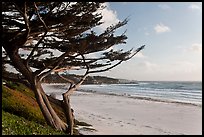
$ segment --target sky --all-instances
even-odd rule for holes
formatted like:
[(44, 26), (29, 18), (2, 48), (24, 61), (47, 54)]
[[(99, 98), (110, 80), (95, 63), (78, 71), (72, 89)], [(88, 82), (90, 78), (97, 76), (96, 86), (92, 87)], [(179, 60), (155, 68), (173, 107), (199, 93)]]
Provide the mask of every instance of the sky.
[(103, 4), (107, 7), (100, 11), (103, 17), (102, 20), (104, 23), (96, 28), (96, 31), (102, 32), (109, 26), (125, 19), (128, 18), (128, 23), (117, 31), (116, 34), (120, 35), (126, 30), (127, 42), (126, 44), (114, 46), (114, 49), (119, 49), (123, 48), (125, 51), (132, 48), (136, 49), (143, 45), (146, 45), (144, 49), (131, 59), (106, 72), (94, 74), (97, 75), (125, 79), (143, 81), (202, 81), (202, 2), (107, 2)]
[(133, 48), (137, 48), (143, 45), (147, 46), (132, 59), (125, 62), (109, 71), (98, 74), (96, 75), (102, 75), (117, 78), (142, 81), (202, 81), (202, 2), (110, 2), (103, 4), (107, 6), (102, 12), (104, 24), (97, 29), (104, 30), (108, 25), (114, 24), (127, 18), (129, 19), (128, 24), (116, 33), (122, 32), (127, 29), (126, 35), (128, 36), (127, 44), (118, 46), (117, 48), (122, 48), (126, 50)]

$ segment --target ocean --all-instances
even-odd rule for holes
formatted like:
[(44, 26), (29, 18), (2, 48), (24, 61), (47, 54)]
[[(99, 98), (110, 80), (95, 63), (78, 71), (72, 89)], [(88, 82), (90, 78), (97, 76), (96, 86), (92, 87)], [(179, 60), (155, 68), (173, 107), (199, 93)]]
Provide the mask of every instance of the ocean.
[[(94, 92), (103, 94), (107, 94), (124, 96), (133, 98), (153, 100), (160, 101), (175, 102), (186, 103), (202, 105), (202, 82), (188, 82), (158, 81), (139, 81), (138, 84), (113, 84), (91, 85), (81, 85), (81, 87), (77, 91)], [(70, 85), (66, 84), (43, 84), (43, 87), (46, 88), (45, 91), (48, 95), (52, 93), (56, 94), (56, 98), (61, 99), (62, 99), (61, 93), (66, 91)]]

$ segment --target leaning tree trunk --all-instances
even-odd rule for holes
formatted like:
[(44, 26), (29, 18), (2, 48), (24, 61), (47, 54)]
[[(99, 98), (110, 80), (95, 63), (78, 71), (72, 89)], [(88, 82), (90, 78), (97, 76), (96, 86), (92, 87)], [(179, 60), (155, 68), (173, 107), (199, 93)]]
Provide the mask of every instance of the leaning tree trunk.
[[(70, 133), (70, 135), (73, 135), (74, 119), (74, 115), (71, 108), (70, 101), (70, 96), (76, 89), (84, 80), (86, 76), (84, 76), (84, 79), (80, 80), (79, 83), (76, 84), (73, 80), (69, 79), (66, 78), (62, 76), (57, 73), (58, 76), (63, 79), (69, 83), (70, 83), (70, 87), (69, 88), (66, 92), (62, 94), (63, 96), (63, 102), (62, 107), (64, 111), (66, 118), (68, 126), (68, 133)], [(60, 70), (55, 70), (55, 72), (58, 72), (62, 70)]]
[(74, 121), (73, 113), (71, 109), (70, 100), (70, 96), (68, 94), (64, 93), (63, 94), (63, 108), (65, 112), (66, 120), (67, 118), (68, 129), (68, 133), (70, 133), (70, 135), (73, 135), (73, 131)]
[(52, 126), (57, 129), (63, 131), (67, 131), (67, 127), (66, 123), (63, 122), (56, 113), (55, 111), (51, 105), (42, 87), (40, 82), (36, 80), (35, 79), (35, 83), (36, 84), (32, 85), (32, 87), (34, 91), (37, 102), (39, 105), (43, 115), (47, 123), (51, 126)]
[(33, 91), (35, 92), (37, 101), (46, 120), (48, 124), (56, 128), (57, 129), (62, 130), (71, 135), (73, 135), (74, 119), (73, 113), (71, 109), (70, 100), (70, 92), (72, 92), (75, 90), (73, 89), (68, 90), (66, 93), (63, 93), (63, 101), (62, 108), (64, 111), (66, 117), (67, 123), (67, 124), (62, 121), (58, 116), (52, 107), (41, 85), (40, 81), (36, 81), (34, 87), (35, 90)]
[[(64, 131), (71, 131), (69, 130), (68, 129), (68, 125), (61, 120), (52, 107), (41, 85), (41, 81), (39, 80), (38, 80), (37, 76), (34, 76), (32, 71), (31, 71), (29, 67), (27, 67), (23, 60), (20, 57), (18, 53), (18, 49), (8, 43), (3, 45), (4, 48), (8, 54), (9, 57), (12, 62), (14, 67), (18, 69), (29, 82), (34, 93), (36, 98), (36, 100), (46, 121), (48, 125), (49, 125), (59, 130)], [(69, 105), (64, 105), (68, 107), (71, 105), (67, 104)], [(69, 132), (72, 133), (74, 132)], [(73, 127), (72, 125), (71, 127)]]

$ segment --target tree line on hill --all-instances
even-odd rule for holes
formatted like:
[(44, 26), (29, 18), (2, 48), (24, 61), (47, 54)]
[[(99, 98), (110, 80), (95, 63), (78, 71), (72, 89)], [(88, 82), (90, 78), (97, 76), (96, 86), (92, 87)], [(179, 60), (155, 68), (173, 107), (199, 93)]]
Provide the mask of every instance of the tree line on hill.
[[(84, 84), (119, 84), (120, 82), (120, 80), (118, 79), (102, 76), (88, 76), (83, 83)], [(52, 75), (49, 75), (43, 79), (43, 82), (46, 83), (66, 83), (68, 82), (60, 78), (59, 77), (59, 76), (55, 74), (50, 74)], [(74, 81), (79, 81), (82, 76), (73, 74), (65, 75), (67, 74), (60, 74), (64, 77), (68, 79), (70, 79)]]

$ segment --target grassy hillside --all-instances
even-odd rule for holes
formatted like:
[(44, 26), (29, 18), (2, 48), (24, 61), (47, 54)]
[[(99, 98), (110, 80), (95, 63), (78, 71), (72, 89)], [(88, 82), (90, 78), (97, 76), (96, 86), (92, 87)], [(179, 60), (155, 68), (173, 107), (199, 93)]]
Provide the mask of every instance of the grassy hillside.
[[(28, 88), (24, 85), (20, 83), (2, 80), (7, 84), (2, 85), (2, 134), (5, 135), (31, 135), (35, 134), (46, 135), (62, 135), (66, 133), (58, 131), (47, 125), (45, 120), (38, 105), (34, 96), (34, 93)], [(60, 101), (56, 100), (52, 100), (51, 103), (54, 108), (63, 120), (65, 120), (65, 117), (62, 111), (62, 109), (60, 105), (59, 106)], [(76, 120), (77, 125), (75, 125), (76, 128), (79, 124), (84, 124), (84, 122), (79, 122)], [(74, 133), (75, 135), (79, 134), (77, 130), (75, 128)], [(87, 124), (85, 123), (85, 125), (89, 125)]]
[(65, 135), (65, 133), (58, 131), (54, 130), (49, 126), (39, 124), (31, 120), (31, 121), (28, 120), (23, 117), (15, 115), (11, 113), (5, 112), (3, 109), (2, 114), (2, 135)]
[(2, 86), (2, 109), (7, 112), (23, 117), (27, 119), (27, 120), (31, 120), (36, 121), (36, 122), (41, 124), (45, 124), (45, 121), (38, 105), (34, 97), (34, 95), (32, 91), (31, 91), (22, 84), (17, 83), (7, 82), (7, 84)]

